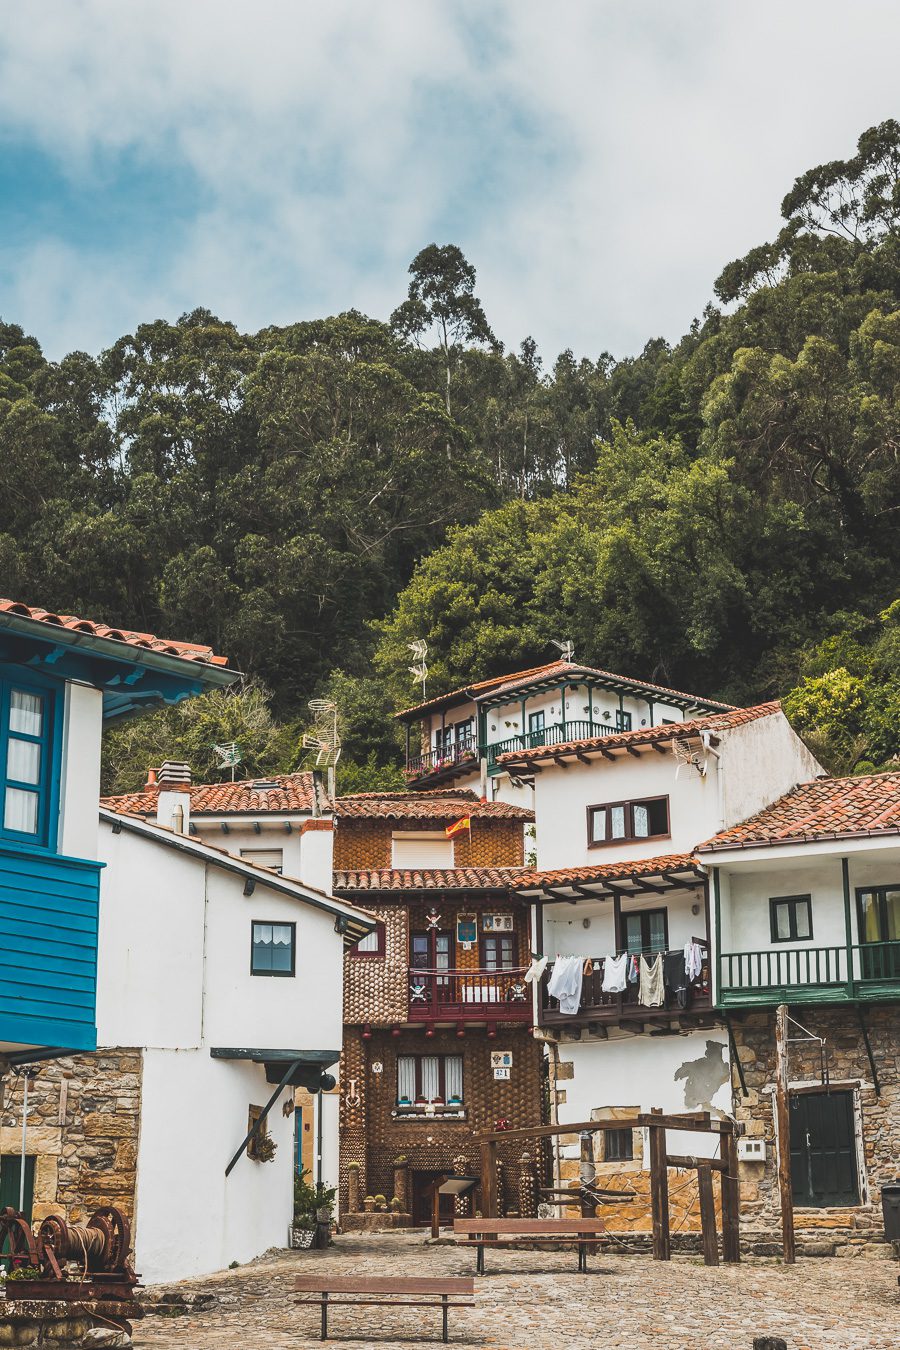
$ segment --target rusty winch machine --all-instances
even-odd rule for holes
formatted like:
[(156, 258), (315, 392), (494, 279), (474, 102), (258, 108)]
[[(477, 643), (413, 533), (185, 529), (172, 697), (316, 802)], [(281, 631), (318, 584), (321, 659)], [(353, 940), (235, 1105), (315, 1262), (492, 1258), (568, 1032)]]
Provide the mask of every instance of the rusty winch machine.
[(26, 1217), (9, 1206), (0, 1212), (0, 1257), (15, 1276), (6, 1280), (6, 1299), (99, 1301), (132, 1300), (138, 1278), (129, 1262), (131, 1239), (130, 1225), (125, 1215), (114, 1206), (97, 1209), (84, 1224), (74, 1224), (55, 1214), (45, 1218), (35, 1234)]

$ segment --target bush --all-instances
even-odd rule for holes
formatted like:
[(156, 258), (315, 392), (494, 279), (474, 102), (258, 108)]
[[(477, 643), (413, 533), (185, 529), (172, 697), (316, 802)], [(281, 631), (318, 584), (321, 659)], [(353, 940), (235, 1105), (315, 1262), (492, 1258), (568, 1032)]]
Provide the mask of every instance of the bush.
[(317, 1221), (316, 1211), (320, 1209), (327, 1209), (330, 1218), (333, 1212), (336, 1193), (336, 1188), (325, 1186), (321, 1184), (311, 1185), (307, 1179), (311, 1174), (309, 1169), (303, 1169), (294, 1175), (294, 1223), (296, 1227), (310, 1229), (315, 1228)]

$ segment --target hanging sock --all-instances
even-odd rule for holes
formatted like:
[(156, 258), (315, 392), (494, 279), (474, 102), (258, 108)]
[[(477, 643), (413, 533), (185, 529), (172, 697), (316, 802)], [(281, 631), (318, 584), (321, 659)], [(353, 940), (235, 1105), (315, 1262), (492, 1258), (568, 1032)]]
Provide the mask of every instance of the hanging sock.
[(640, 969), (639, 1003), (647, 1007), (663, 1007), (664, 999), (663, 970), (662, 954), (658, 954), (649, 961), (641, 954), (639, 963)]

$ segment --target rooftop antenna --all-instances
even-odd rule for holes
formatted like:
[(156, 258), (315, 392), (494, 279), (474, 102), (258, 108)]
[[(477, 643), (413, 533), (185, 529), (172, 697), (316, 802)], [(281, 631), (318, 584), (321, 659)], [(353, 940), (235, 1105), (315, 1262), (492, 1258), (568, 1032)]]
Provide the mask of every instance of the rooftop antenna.
[(218, 759), (218, 765), (219, 769), (231, 768), (231, 781), (235, 782), (235, 768), (243, 760), (239, 745), (235, 742), (221, 744), (214, 744), (212, 748)]
[(407, 667), (417, 681), (421, 681), (423, 701), (426, 696), (426, 682), (428, 671), (426, 659), (428, 649), (426, 640), (417, 639), (406, 644), (412, 653), (417, 664)]
[(303, 735), (302, 744), (305, 749), (316, 750), (316, 767), (327, 769), (328, 796), (333, 798), (335, 793), (335, 770), (341, 754), (341, 742), (338, 724), (338, 709), (335, 701), (324, 699), (312, 699), (307, 706), (313, 715), (314, 723), (312, 731)]
[(568, 663), (572, 662), (574, 655), (574, 642), (569, 639), (561, 642), (551, 638), (551, 643), (560, 651), (562, 661)]

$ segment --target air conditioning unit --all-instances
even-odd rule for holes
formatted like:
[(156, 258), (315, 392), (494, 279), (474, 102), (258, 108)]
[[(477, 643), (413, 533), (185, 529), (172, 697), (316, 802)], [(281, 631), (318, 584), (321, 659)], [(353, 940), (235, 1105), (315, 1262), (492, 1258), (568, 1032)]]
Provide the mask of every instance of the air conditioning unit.
[(737, 1139), (737, 1153), (739, 1161), (765, 1163), (766, 1159), (766, 1143), (763, 1138), (753, 1137), (745, 1137)]
[(510, 914), (484, 914), (482, 920), (482, 928), (484, 932), (513, 932), (513, 916)]

